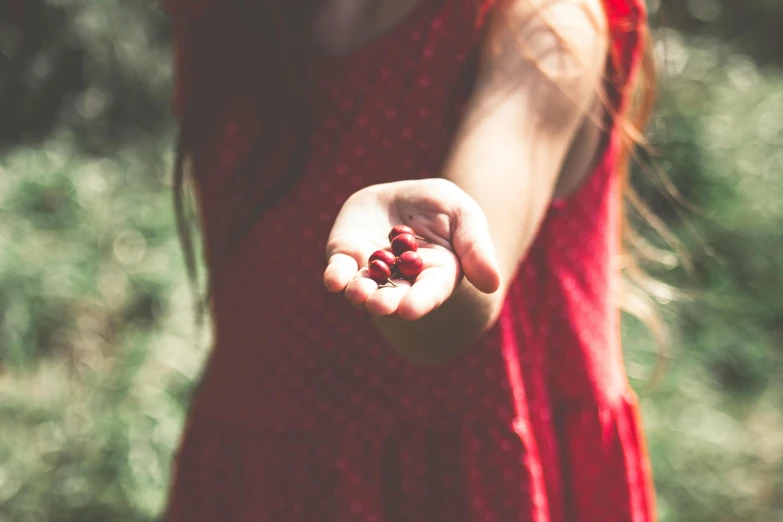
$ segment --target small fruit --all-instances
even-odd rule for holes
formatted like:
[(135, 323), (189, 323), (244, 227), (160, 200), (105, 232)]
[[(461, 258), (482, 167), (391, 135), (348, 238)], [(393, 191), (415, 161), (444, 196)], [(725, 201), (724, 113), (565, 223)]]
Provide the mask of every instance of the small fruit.
[(423, 260), (417, 252), (413, 251), (407, 251), (400, 254), (397, 262), (396, 267), (401, 276), (407, 280), (413, 280), (423, 271)]
[(389, 279), (391, 275), (391, 270), (388, 264), (378, 259), (372, 261), (369, 265), (368, 269), (370, 278), (374, 280), (377, 284), (382, 284), (386, 283)]
[(401, 234), (409, 234), (415, 236), (414, 230), (410, 227), (405, 225), (398, 225), (393, 227), (389, 233), (388, 238), (390, 242), (397, 236)]
[(391, 243), (391, 249), (395, 256), (400, 256), (404, 252), (411, 251), (416, 252), (418, 249), (418, 243), (416, 238), (413, 234), (403, 233), (394, 237)]
[(413, 235), (417, 239), (428, 243), (432, 243), (432, 241), (423, 237), (416, 235), (414, 230), (410, 227), (406, 225), (398, 225), (393, 227), (389, 233), (388, 238), (390, 242), (398, 235), (406, 233)]
[(395, 255), (391, 252), (387, 250), (377, 250), (371, 255), (369, 259), (369, 263), (372, 263), (375, 259), (382, 261), (391, 268), (396, 263), (396, 259)]

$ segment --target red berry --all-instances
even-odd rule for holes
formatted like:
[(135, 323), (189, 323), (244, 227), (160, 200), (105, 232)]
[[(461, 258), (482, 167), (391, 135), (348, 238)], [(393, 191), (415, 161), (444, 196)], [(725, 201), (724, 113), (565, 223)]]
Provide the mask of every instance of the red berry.
[(408, 280), (413, 280), (423, 271), (423, 262), (419, 254), (413, 251), (406, 251), (400, 255), (396, 266), (398, 271), (402, 276), (404, 278)]
[(409, 234), (415, 236), (414, 230), (410, 227), (405, 225), (398, 225), (393, 227), (389, 233), (388, 238), (390, 242), (397, 236), (401, 234)]
[(378, 259), (371, 261), (368, 268), (370, 278), (374, 280), (376, 283), (381, 284), (385, 283), (391, 276), (391, 270), (389, 266), (384, 262)]
[(391, 243), (391, 250), (396, 256), (400, 256), (403, 252), (412, 251), (414, 252), (418, 250), (418, 243), (416, 237), (410, 234), (405, 233), (395, 236)]
[(396, 262), (396, 258), (394, 254), (387, 250), (378, 250), (371, 255), (369, 259), (369, 263), (372, 263), (375, 259), (382, 261), (390, 267), (393, 267)]

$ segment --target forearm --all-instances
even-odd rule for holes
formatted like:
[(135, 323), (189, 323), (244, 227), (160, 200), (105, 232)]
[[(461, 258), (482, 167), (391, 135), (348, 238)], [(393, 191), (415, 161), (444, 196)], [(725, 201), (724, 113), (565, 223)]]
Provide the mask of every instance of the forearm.
[[(596, 97), (593, 86), (600, 82), (607, 45), (604, 30), (594, 25), (589, 13), (569, 6), (553, 7), (550, 15), (566, 24), (568, 38), (581, 43), (576, 55), (557, 37), (553, 36), (547, 21), (539, 19), (529, 3), (520, 1), (508, 16), (509, 24), (498, 27), (495, 40), (501, 51), (488, 50), (473, 97), (442, 176), (459, 186), (484, 212), (502, 282), (500, 289), (491, 294), (482, 294), (465, 281), (456, 293), (439, 308), (411, 323), (391, 318), (376, 319), (378, 327), (393, 349), (408, 359), (423, 364), (439, 362), (469, 348), (498, 317), (507, 287), (535, 238), (552, 198), (568, 153), (578, 130)], [(520, 55), (518, 41), (529, 42), (532, 61)], [(600, 2), (591, 2), (590, 7), (600, 20)]]

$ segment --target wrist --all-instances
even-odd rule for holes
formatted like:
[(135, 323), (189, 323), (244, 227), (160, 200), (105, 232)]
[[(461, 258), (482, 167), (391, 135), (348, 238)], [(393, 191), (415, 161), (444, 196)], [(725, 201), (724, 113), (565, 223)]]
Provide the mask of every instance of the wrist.
[(443, 305), (416, 321), (406, 321), (394, 316), (372, 316), (372, 319), (392, 350), (411, 363), (422, 366), (432, 366), (445, 363), (474, 346), (484, 333), (495, 324), (503, 305), (503, 296), (501, 291), (490, 294), (482, 293), (464, 279), (459, 288)]

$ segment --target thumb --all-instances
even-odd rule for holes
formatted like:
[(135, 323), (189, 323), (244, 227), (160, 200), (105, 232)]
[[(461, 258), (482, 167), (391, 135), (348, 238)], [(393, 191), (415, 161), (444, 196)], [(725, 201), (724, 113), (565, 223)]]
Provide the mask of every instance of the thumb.
[(487, 294), (495, 292), (500, 286), (501, 276), (496, 257), (495, 249), (491, 238), (487, 220), (480, 206), (465, 193), (464, 199), (465, 203), (459, 206), (455, 219), (455, 224), (452, 235), (452, 243), (455, 253), (459, 260), (465, 277), (478, 289)]

